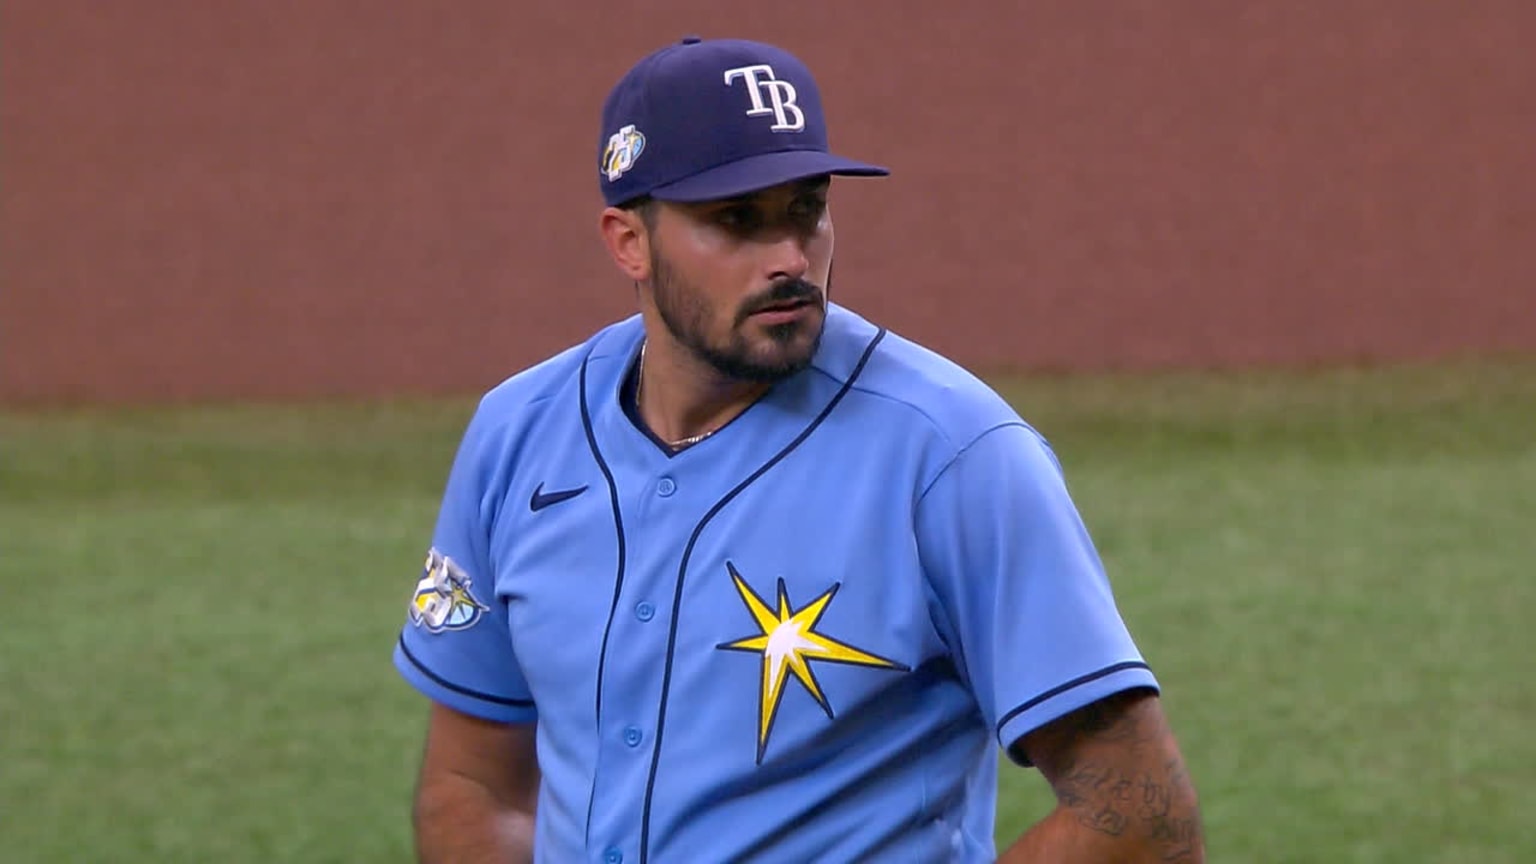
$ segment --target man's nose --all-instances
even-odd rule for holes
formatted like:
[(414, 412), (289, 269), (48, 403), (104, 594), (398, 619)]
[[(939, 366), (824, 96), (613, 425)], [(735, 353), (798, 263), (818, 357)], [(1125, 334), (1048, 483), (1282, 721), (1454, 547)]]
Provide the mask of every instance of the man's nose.
[(771, 283), (786, 279), (803, 279), (809, 269), (810, 263), (806, 251), (808, 239), (802, 233), (794, 231), (783, 231), (767, 241), (764, 260), (767, 278)]

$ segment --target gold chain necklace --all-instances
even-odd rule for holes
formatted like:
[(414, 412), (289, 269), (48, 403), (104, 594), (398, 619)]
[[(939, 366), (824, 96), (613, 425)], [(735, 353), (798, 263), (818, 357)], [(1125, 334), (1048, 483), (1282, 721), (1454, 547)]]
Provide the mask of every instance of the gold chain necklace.
[[(678, 450), (699, 443), (714, 434), (717, 429), (712, 429), (705, 432), (673, 441), (666, 442), (668, 447), (674, 450)], [(640, 400), (643, 387), (647, 341), (642, 343), (638, 365), (635, 401), (637, 412), (640, 406)]]

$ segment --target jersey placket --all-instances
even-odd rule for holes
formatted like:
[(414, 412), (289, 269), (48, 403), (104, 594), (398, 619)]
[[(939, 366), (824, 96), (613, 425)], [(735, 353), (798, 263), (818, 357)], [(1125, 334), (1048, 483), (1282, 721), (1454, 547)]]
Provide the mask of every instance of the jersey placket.
[(619, 487), (628, 562), (607, 635), (600, 715), (597, 719), (598, 748), (588, 824), (588, 847), (603, 864), (618, 861), (639, 861), (644, 802), (655, 759), (655, 740), (673, 620), (673, 601), (684, 544), (694, 525), (721, 494), (707, 471), (687, 471), (688, 460), (657, 455), (614, 468), (615, 482)]

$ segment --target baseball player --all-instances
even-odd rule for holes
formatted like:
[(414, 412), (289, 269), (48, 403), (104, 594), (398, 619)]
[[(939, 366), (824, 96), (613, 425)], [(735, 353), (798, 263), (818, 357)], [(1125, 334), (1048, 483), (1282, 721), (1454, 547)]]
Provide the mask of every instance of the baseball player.
[[(638, 314), (507, 380), (484, 396), (462, 439), (393, 663), (433, 703), (413, 816), (419, 854), (424, 862), (1064, 862), (1204, 860), (1196, 795), (1159, 704), (1159, 685), (1119, 616), (1107, 578), (1048, 444), (991, 389), (950, 361), (827, 300), (834, 234), (827, 202), (831, 176), (886, 175), (886, 169), (830, 154), (818, 88), (803, 63), (779, 48), (749, 41), (685, 39), (639, 61), (606, 99), (598, 144), (602, 242), (620, 272), (637, 286)], [(999, 747), (1012, 763), (1037, 768), (1057, 793), (1058, 806), (998, 856), (993, 840)]]

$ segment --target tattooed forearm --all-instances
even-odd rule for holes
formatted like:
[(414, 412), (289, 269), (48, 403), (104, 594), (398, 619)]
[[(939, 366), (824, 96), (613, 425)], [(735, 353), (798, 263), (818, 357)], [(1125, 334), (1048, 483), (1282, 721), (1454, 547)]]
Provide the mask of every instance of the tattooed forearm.
[(1174, 758), (1165, 765), (1166, 784), (1149, 783), (1144, 789), (1142, 806), (1138, 814), (1153, 840), (1162, 844), (1163, 861), (1192, 861), (1200, 849), (1202, 834), (1198, 816), (1195, 791), (1180, 761)]
[(1160, 709), (1151, 700), (1111, 699), (1076, 712), (1054, 731), (1056, 748), (1043, 746), (1039, 762), (1048, 775), (1061, 807), (1077, 823), (1100, 837), (1134, 848), (1147, 859), (1168, 862), (1197, 862), (1203, 860), (1203, 838), (1196, 793)]
[(1118, 768), (1090, 761), (1076, 766), (1057, 782), (1056, 792), (1062, 805), (1071, 810), (1079, 824), (1101, 834), (1112, 837), (1131, 836), (1143, 837), (1155, 843), (1164, 862), (1194, 861), (1200, 835), (1199, 821), (1194, 811), (1194, 791), (1177, 760), (1165, 764), (1163, 773), (1126, 772)]

